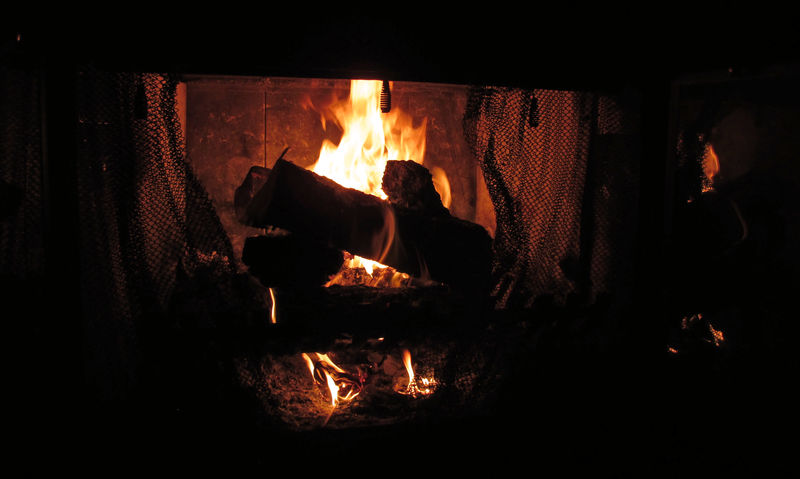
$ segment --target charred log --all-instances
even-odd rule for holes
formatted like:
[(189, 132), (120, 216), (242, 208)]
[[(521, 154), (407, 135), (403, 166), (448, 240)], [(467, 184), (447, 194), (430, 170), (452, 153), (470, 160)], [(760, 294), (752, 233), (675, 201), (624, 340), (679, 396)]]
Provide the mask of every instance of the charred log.
[(484, 228), (476, 224), (447, 215), (427, 216), (415, 211), (394, 206), (374, 196), (344, 187), (333, 181), (284, 160), (278, 160), (267, 181), (248, 206), (242, 219), (245, 224), (256, 227), (276, 226), (357, 255), (380, 262), (412, 275), (425, 277), (465, 289), (485, 290), (489, 276), (491, 239)]
[(249, 267), (249, 271), (266, 287), (314, 287), (323, 285), (339, 270), (345, 258), (341, 251), (293, 234), (275, 236), (262, 236), (246, 238), (241, 259)]
[(382, 182), (382, 189), (387, 195), (390, 202), (395, 206), (431, 216), (449, 215), (448, 211), (443, 205), (440, 197), (434, 187), (431, 173), (424, 166), (412, 161), (387, 161)]

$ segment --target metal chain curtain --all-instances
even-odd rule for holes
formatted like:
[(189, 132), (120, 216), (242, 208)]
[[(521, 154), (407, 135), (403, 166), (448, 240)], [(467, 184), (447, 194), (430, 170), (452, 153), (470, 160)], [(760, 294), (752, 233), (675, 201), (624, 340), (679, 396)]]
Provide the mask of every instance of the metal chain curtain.
[[(165, 320), (174, 320), (169, 313), (182, 286), (199, 276), (216, 284), (215, 294), (230, 299), (231, 309), (236, 302), (231, 282), (235, 272), (232, 248), (207, 194), (185, 161), (181, 128), (176, 109), (176, 80), (167, 75), (151, 74), (115, 73), (87, 69), (78, 75), (78, 179), (81, 249), (81, 289), (88, 355), (99, 397), (124, 397), (134, 386), (141, 348), (136, 342), (143, 317), (161, 317)], [(196, 307), (201, 310), (225, 307), (224, 300), (215, 305), (200, 304), (207, 300), (206, 295), (198, 295)], [(103, 348), (107, 344), (118, 345), (114, 350)]]
[(0, 179), (2, 190), (0, 232), (0, 272), (5, 277), (16, 280), (29, 280), (37, 278), (44, 274), (43, 249), (42, 132), (41, 128), (39, 71), (16, 69), (0, 65)]
[(573, 298), (588, 304), (605, 292), (624, 297), (620, 274), (630, 270), (630, 248), (635, 232), (638, 162), (635, 120), (616, 98), (581, 92), (484, 87), (471, 89), (464, 118), (464, 130), (469, 145), (479, 161), (496, 211), (497, 222), (494, 269), (494, 297), (498, 308), (531, 307), (538, 298), (548, 297), (561, 304)]

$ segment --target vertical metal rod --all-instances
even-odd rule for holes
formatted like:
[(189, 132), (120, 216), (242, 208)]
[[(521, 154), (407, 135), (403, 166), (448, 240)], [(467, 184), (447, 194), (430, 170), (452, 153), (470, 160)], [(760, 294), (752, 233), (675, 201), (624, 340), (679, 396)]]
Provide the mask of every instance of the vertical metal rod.
[[(263, 106), (264, 112), (264, 138), (263, 142), (264, 146), (264, 168), (267, 168), (267, 83), (265, 79), (264, 86)], [(268, 288), (268, 291), (270, 299), (270, 324), (276, 324), (276, 300), (273, 288)], [(265, 235), (267, 231), (265, 227), (263, 231)]]

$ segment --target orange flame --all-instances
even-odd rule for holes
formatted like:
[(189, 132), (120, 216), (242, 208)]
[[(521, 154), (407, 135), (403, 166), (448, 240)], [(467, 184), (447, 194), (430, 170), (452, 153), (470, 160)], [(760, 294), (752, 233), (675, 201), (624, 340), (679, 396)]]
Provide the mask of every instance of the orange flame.
[(330, 399), (332, 407), (335, 407), (342, 403), (347, 403), (353, 400), (360, 394), (362, 386), (363, 378), (350, 374), (332, 361), (327, 354), (315, 353), (316, 361), (311, 358), (308, 354), (302, 352), (302, 356), (305, 361), (315, 383), (322, 390), (327, 389)]
[(713, 184), (714, 178), (720, 173), (720, 166), (719, 159), (712, 145), (708, 143), (705, 148), (702, 161), (702, 167), (705, 177), (702, 191), (705, 192), (713, 190)]
[(415, 398), (418, 396), (426, 396), (430, 395), (435, 391), (437, 384), (436, 380), (432, 377), (417, 377), (414, 372), (410, 353), (407, 349), (403, 351), (403, 361), (409, 378), (408, 383), (405, 389), (401, 391), (396, 391), (403, 395), (409, 395)]

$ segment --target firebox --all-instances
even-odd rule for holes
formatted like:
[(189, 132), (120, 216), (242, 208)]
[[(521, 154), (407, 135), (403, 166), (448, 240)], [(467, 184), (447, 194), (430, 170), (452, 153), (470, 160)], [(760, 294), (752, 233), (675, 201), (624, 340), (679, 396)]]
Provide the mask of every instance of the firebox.
[[(416, 417), (461, 418), (491, 402), (517, 352), (503, 349), (525, 338), (515, 321), (490, 326), (492, 311), (531, 310), (538, 304), (585, 307), (630, 287), (631, 264), (616, 249), (632, 244), (636, 210), (636, 98), (578, 92), (397, 82), (269, 78), (189, 77), (186, 82), (186, 159), (207, 191), (233, 249), (224, 255), (257, 278), (267, 290), (256, 294), (269, 308), (260, 319), (286, 335), (268, 349), (281, 353), (236, 358), (238, 378), (260, 400), (269, 417), (296, 431), (393, 425)], [(419, 390), (418, 379), (431, 384)]]
[[(697, 76), (651, 65), (637, 69), (610, 55), (614, 73), (602, 74), (597, 59), (577, 63), (542, 53), (544, 65), (564, 67), (525, 72), (504, 48), (485, 70), (464, 68), (465, 52), (413, 60), (426, 35), (380, 45), (386, 64), (349, 36), (354, 53), (334, 69), (328, 55), (301, 62), (303, 48), (260, 62), (248, 54), (176, 60), (106, 57), (94, 39), (80, 37), (62, 51), (47, 34), (28, 40), (23, 31), (8, 39), (1, 65), (2, 283), (32, 320), (19, 326), (15, 358), (35, 357), (20, 378), (25, 397), (23, 444), (38, 445), (39, 430), (59, 429), (47, 442), (63, 461), (116, 467), (123, 461), (262, 470), (280, 465), (356, 474), (399, 468), (409, 474), (468, 470), (473, 463), (517, 465), (532, 461), (542, 468), (677, 470), (725, 457), (725, 468), (750, 467), (762, 458), (738, 438), (770, 431), (743, 407), (746, 388), (756, 384), (776, 408), (760, 412), (773, 423), (790, 424), (784, 375), (789, 372), (790, 300), (796, 281), (796, 185), (797, 70), (789, 65)], [(69, 431), (84, 429), (92, 436), (82, 448), (68, 441)], [(476, 41), (466, 43), (474, 55), (493, 47)], [(276, 52), (286, 40), (274, 33), (269, 36)], [(301, 35), (302, 45), (319, 44), (317, 35)]]

